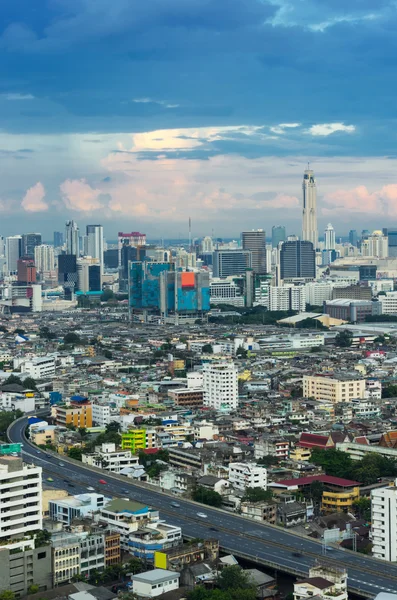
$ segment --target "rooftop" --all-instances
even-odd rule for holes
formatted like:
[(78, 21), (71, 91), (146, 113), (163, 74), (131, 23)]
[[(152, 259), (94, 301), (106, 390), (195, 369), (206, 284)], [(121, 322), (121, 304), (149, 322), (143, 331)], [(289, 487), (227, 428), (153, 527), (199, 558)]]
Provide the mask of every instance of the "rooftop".
[(174, 579), (180, 577), (180, 573), (175, 572), (164, 569), (154, 569), (154, 570), (132, 576), (132, 580), (147, 583), (160, 583), (169, 580), (170, 578)]
[(275, 482), (275, 484), (269, 484), (274, 486), (287, 487), (309, 485), (316, 481), (326, 484), (335, 486), (346, 487), (353, 487), (362, 485), (359, 482), (342, 478), (335, 477), (326, 475), (317, 475), (313, 476), (309, 476), (295, 479), (283, 480)]

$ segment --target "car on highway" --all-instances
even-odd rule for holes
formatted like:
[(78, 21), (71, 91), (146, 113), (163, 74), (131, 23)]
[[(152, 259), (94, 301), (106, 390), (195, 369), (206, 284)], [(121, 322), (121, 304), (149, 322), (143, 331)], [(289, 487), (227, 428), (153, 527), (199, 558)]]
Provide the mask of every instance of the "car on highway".
[(95, 491), (95, 488), (91, 486), (88, 486), (87, 489), (89, 491)]
[(47, 481), (52, 482), (55, 480), (51, 477), (49, 477), (48, 476)]
[(175, 508), (180, 508), (180, 504), (176, 502), (171, 502), (171, 506)]
[(203, 518), (207, 518), (207, 514), (206, 514), (202, 512), (198, 512), (196, 513), (198, 517)]
[(72, 487), (76, 487), (75, 486), (73, 483), (69, 482), (68, 481), (68, 486)]
[(59, 466), (61, 466), (61, 467), (65, 466), (65, 464), (61, 462), (60, 461)]
[(329, 546), (325, 546), (326, 551), (333, 551), (334, 549), (334, 548)]
[(101, 479), (100, 478), (99, 483), (104, 485), (105, 484), (107, 483), (105, 480)]
[(216, 527), (210, 527), (209, 529), (212, 531), (217, 531), (215, 532), (219, 531)]
[(303, 555), (299, 552), (292, 552), (292, 556), (294, 556), (296, 558), (301, 558), (302, 556)]

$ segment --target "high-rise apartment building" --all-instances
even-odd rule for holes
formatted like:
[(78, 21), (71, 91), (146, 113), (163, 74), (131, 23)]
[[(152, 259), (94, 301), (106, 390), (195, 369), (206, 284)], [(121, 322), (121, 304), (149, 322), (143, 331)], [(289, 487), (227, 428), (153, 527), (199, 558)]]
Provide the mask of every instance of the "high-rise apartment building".
[(312, 243), (315, 250), (317, 249), (318, 243), (317, 214), (317, 193), (316, 182), (313, 170), (305, 169), (302, 187), (303, 191), (303, 216), (302, 241), (308, 241)]
[(388, 256), (392, 258), (396, 258), (397, 256), (397, 228), (387, 229), (388, 243)]
[(335, 240), (335, 231), (331, 223), (329, 223), (326, 228), (324, 234), (324, 246), (325, 250), (335, 250), (336, 241)]
[(349, 233), (349, 242), (352, 246), (357, 247), (358, 241), (358, 237), (357, 230), (350, 230)]
[(35, 247), (42, 244), (42, 237), (40, 233), (28, 233), (22, 235), (22, 255), (34, 259), (34, 251)]
[(218, 363), (208, 363), (203, 366), (203, 401), (204, 405), (218, 410), (222, 409), (231, 410), (235, 410), (238, 405), (238, 371), (233, 362), (222, 362)]
[(272, 246), (273, 248), (277, 248), (280, 242), (282, 242), (286, 241), (286, 230), (284, 226), (273, 226), (272, 229)]
[(59, 232), (55, 231), (53, 235), (53, 243), (54, 247), (62, 247), (64, 242), (64, 236), (62, 232)]
[(63, 254), (58, 256), (58, 281), (63, 287), (65, 291), (65, 297), (69, 299), (74, 293), (77, 289), (78, 285), (78, 279), (77, 264), (76, 255), (72, 254)]
[(216, 250), (213, 254), (213, 273), (214, 277), (225, 277), (235, 275), (243, 275), (247, 270), (252, 268), (252, 255), (250, 250)]
[(22, 254), (22, 236), (18, 235), (6, 237), (6, 270), (10, 273), (15, 273), (17, 270), (17, 263)]
[(86, 229), (87, 241), (87, 255), (92, 257), (98, 259), (100, 265), (103, 269), (104, 263), (104, 247), (103, 226), (99, 225), (87, 225)]
[(0, 257), (4, 257), (5, 255), (5, 237), (0, 235)]
[(75, 221), (71, 220), (66, 222), (66, 254), (78, 256), (79, 254), (79, 229)]
[(55, 262), (54, 247), (49, 245), (40, 245), (35, 247), (34, 252), (34, 258), (37, 272), (41, 273), (53, 271), (55, 268)]
[(394, 485), (374, 490), (371, 493), (371, 515), (372, 553), (375, 558), (391, 562), (397, 562), (397, 540), (396, 536), (397, 524), (397, 480)]
[(18, 283), (26, 284), (35, 283), (36, 281), (36, 268), (34, 262), (34, 260), (28, 257), (21, 257), (17, 262), (17, 279)]
[(214, 248), (214, 244), (212, 238), (209, 236), (207, 236), (202, 239), (200, 246), (201, 246), (200, 251), (204, 253), (209, 252), (213, 252)]
[(266, 257), (266, 233), (262, 228), (257, 230), (245, 231), (241, 234), (243, 250), (247, 250), (251, 252), (251, 265), (252, 269), (255, 274), (266, 274), (267, 270)]
[(280, 276), (281, 280), (297, 279), (314, 280), (316, 275), (315, 252), (312, 242), (308, 241), (287, 241), (282, 244), (280, 255)]
[(363, 256), (368, 257), (384, 258), (388, 257), (388, 237), (383, 235), (382, 231), (378, 230), (380, 231), (375, 231), (362, 240), (361, 245), (361, 252)]

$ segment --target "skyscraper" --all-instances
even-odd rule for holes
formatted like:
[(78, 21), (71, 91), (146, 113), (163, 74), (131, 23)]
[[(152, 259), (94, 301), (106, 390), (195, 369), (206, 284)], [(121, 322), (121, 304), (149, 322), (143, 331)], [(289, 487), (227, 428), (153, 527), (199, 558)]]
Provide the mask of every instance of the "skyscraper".
[(55, 231), (53, 235), (54, 245), (54, 247), (61, 247), (63, 246), (64, 238), (63, 234), (64, 233)]
[(279, 243), (282, 242), (286, 241), (286, 230), (284, 226), (273, 226), (272, 229), (272, 246), (273, 248), (277, 248)]
[(34, 247), (41, 245), (42, 241), (42, 237), (40, 233), (28, 233), (22, 235), (22, 255), (34, 259)]
[(35, 247), (34, 252), (34, 256), (36, 268), (39, 273), (53, 271), (55, 267), (55, 262), (54, 247), (49, 245), (41, 245)]
[(335, 250), (335, 231), (331, 223), (329, 223), (326, 228), (324, 233), (325, 245), (325, 250)]
[(357, 230), (350, 230), (349, 233), (349, 243), (353, 246), (357, 247), (358, 239)]
[(19, 234), (15, 236), (11, 236), (6, 238), (6, 268), (9, 273), (16, 272), (17, 270), (17, 263), (22, 254), (22, 238)]
[(314, 279), (316, 274), (315, 257), (315, 251), (312, 242), (306, 241), (287, 241), (282, 244), (280, 255), (280, 275), (282, 280), (295, 279), (305, 279), (309, 280)]
[(97, 258), (102, 269), (104, 265), (104, 247), (103, 230), (103, 226), (99, 225), (87, 225), (86, 229), (87, 239), (87, 254), (93, 258)]
[(308, 241), (312, 243), (315, 250), (317, 249), (318, 243), (317, 214), (317, 195), (316, 182), (313, 170), (305, 169), (302, 187), (303, 191), (303, 218), (302, 241)]
[(242, 232), (241, 236), (242, 238), (242, 244), (243, 250), (249, 250), (252, 256), (251, 263), (252, 269), (255, 274), (266, 274), (267, 271), (266, 266), (266, 233), (262, 228), (257, 230), (254, 230)]
[(78, 256), (79, 252), (79, 229), (75, 221), (71, 220), (66, 222), (66, 254)]
[(251, 251), (245, 250), (216, 250), (213, 254), (213, 273), (214, 277), (225, 277), (235, 275), (241, 275), (251, 268), (251, 264), (252, 256)]
[(388, 256), (393, 258), (397, 257), (397, 228), (392, 228), (394, 229), (388, 229)]

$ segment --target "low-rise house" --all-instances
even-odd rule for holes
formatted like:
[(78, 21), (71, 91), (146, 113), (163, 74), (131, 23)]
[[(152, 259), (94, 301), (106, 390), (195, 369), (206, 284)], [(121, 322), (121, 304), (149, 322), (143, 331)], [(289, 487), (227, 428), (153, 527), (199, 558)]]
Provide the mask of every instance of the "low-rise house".
[(169, 571), (164, 569), (155, 569), (132, 577), (132, 592), (141, 598), (153, 598), (179, 588), (179, 582), (180, 574), (173, 571)]
[(116, 445), (113, 443), (104, 443), (100, 446), (96, 446), (94, 452), (88, 454), (82, 453), (82, 463), (100, 468), (110, 472), (119, 474), (124, 468), (136, 468), (139, 464), (139, 460), (138, 456), (133, 455), (130, 450), (124, 450), (116, 449)]

